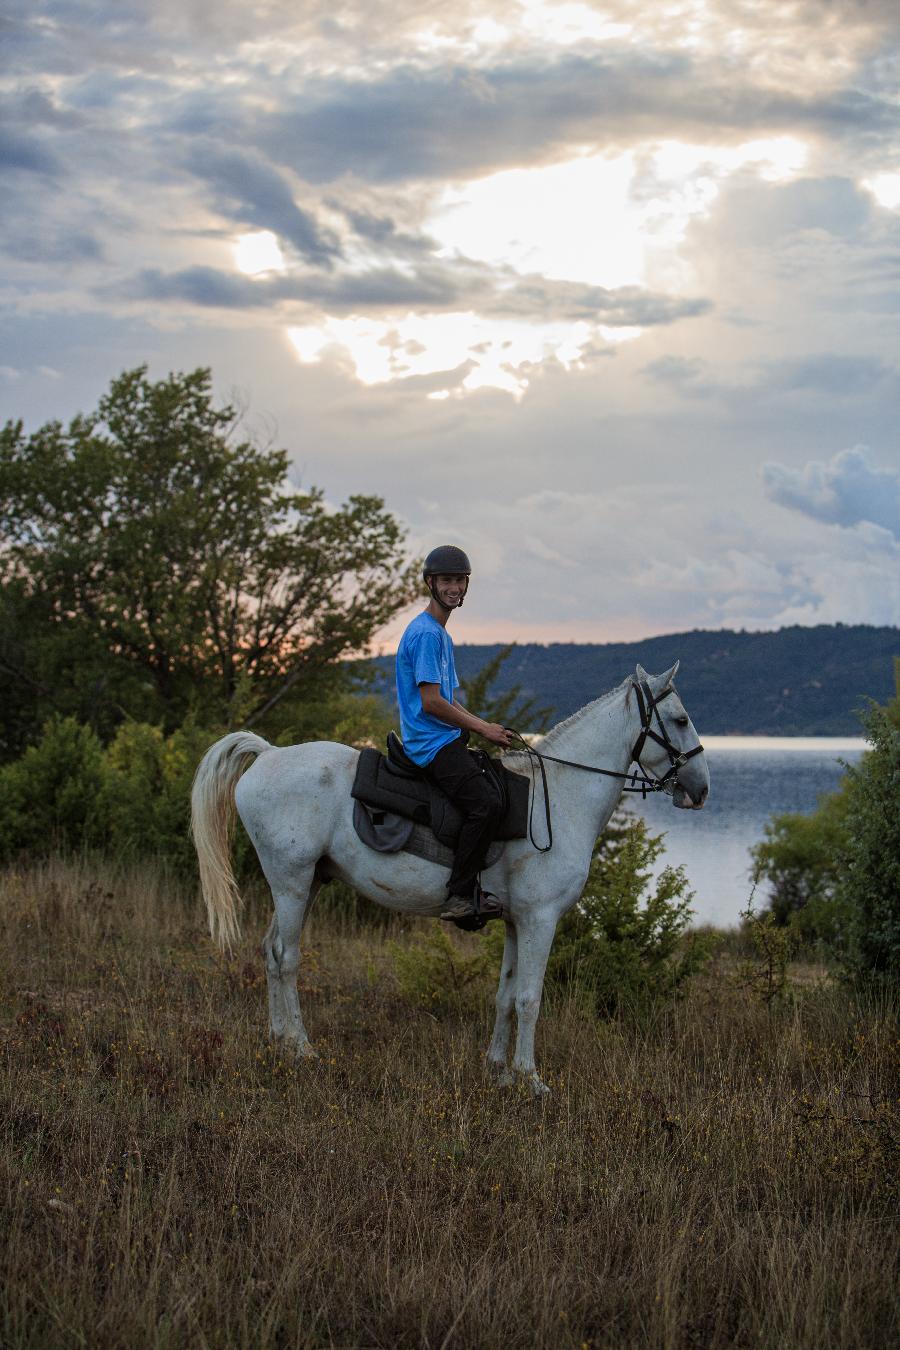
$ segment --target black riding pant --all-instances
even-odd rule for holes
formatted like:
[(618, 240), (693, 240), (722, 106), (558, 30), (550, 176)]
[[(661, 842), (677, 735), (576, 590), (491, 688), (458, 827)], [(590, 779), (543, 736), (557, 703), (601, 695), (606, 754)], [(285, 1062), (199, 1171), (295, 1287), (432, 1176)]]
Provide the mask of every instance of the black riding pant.
[(448, 895), (474, 898), (476, 878), (483, 866), (488, 848), (494, 837), (503, 813), (499, 794), (489, 778), (466, 748), (462, 738), (457, 738), (441, 749), (427, 767), (426, 773), (446, 794), (465, 817), (457, 846), (454, 863), (448, 884)]

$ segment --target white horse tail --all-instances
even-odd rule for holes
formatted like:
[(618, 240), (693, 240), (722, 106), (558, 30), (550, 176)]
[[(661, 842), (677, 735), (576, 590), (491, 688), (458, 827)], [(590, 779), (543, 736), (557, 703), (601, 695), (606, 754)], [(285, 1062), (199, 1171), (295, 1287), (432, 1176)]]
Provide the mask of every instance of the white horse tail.
[(201, 887), (207, 910), (211, 935), (223, 949), (228, 949), (240, 936), (239, 914), (241, 898), (231, 867), (230, 845), (235, 816), (235, 786), (247, 764), (248, 757), (261, 754), (273, 748), (266, 740), (250, 732), (234, 732), (220, 739), (207, 752), (200, 763), (194, 778), (191, 796), (191, 829), (198, 858)]

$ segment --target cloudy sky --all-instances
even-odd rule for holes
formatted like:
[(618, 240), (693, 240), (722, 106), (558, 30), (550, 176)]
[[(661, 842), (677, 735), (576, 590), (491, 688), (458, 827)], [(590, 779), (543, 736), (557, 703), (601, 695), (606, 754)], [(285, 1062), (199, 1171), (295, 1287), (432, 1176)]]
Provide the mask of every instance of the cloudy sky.
[(382, 493), (418, 548), (457, 540), (474, 556), (477, 575), (467, 607), (454, 623), (457, 640), (616, 640), (693, 627), (900, 621), (900, 23), (896, 0), (505, 0), (415, 0), (114, 0), (11, 0), (2, 14), (0, 417), (23, 417), (28, 427), (90, 409), (119, 371), (147, 362), (152, 376), (210, 365), (218, 397), (240, 399), (254, 432), (290, 449), (297, 483), (320, 485), (334, 501), (353, 491)]

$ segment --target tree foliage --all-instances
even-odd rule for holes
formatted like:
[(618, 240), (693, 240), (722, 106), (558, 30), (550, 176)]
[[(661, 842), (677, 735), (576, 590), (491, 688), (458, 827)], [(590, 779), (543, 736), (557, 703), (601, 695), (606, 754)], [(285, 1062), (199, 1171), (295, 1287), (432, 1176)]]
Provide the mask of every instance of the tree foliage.
[[(514, 727), (519, 731), (540, 732), (546, 729), (552, 709), (538, 706), (535, 699), (522, 696), (521, 685), (515, 684), (504, 690), (497, 690), (495, 686), (516, 644), (510, 643), (502, 648), (477, 671), (467, 677), (463, 682), (462, 690), (466, 707), (484, 720)], [(470, 743), (490, 751), (492, 747), (483, 737), (473, 736)]]
[(850, 802), (846, 778), (838, 791), (822, 797), (816, 810), (808, 814), (786, 813), (774, 816), (764, 827), (764, 838), (752, 848), (754, 882), (767, 881), (770, 888), (769, 911), (777, 924), (792, 926), (800, 940), (821, 941), (836, 947), (841, 944), (846, 918), (834, 897), (848, 838), (848, 817)]
[(379, 497), (355, 495), (333, 510), (318, 489), (294, 491), (287, 485), (288, 455), (241, 438), (237, 410), (213, 405), (210, 371), (202, 369), (151, 382), (143, 366), (117, 378), (92, 415), (76, 417), (67, 427), (52, 421), (29, 436), (13, 421), (0, 430), (0, 521), (4, 542), (0, 693), (8, 704), (7, 751), (21, 745), (27, 729), (51, 712), (71, 713), (106, 735), (124, 714), (177, 727), (189, 710), (213, 724), (256, 720), (293, 690), (311, 688), (339, 659), (366, 648), (374, 633), (418, 592), (417, 567), (404, 558), (402, 530)]
[(847, 766), (839, 792), (823, 797), (816, 811), (806, 816), (789, 814), (774, 817), (766, 829), (764, 840), (754, 849), (756, 880), (767, 879), (772, 889), (770, 910), (776, 922), (790, 924), (800, 938), (820, 941), (851, 973), (900, 980), (900, 658), (894, 661), (897, 695), (884, 707), (873, 704), (863, 718), (870, 747), (857, 765)]
[(710, 952), (710, 940), (703, 934), (687, 934), (693, 897), (683, 867), (664, 867), (651, 891), (652, 866), (663, 850), (662, 836), (651, 836), (645, 821), (620, 809), (595, 844), (587, 883), (578, 904), (561, 919), (547, 969), (548, 985), (574, 989), (589, 1000), (597, 1012), (607, 1016), (622, 1007), (638, 1008), (660, 997), (672, 996), (704, 963)]
[(847, 836), (842, 856), (842, 865), (835, 889), (835, 900), (849, 916), (848, 963), (855, 974), (900, 983), (900, 733), (890, 712), (875, 707), (866, 716), (867, 735), (872, 748), (858, 765), (849, 767)]

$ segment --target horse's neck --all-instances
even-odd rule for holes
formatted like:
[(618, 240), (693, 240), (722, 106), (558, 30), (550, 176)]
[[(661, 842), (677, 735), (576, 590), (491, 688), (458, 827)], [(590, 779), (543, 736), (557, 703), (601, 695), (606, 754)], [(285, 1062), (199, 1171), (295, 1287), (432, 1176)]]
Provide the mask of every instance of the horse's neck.
[(591, 704), (536, 745), (538, 750), (545, 750), (547, 754), (592, 766), (624, 772), (630, 761), (630, 751), (633, 741), (626, 704), (628, 688), (622, 687)]

